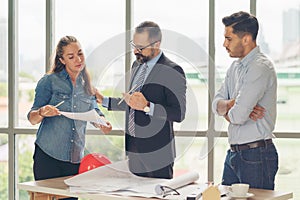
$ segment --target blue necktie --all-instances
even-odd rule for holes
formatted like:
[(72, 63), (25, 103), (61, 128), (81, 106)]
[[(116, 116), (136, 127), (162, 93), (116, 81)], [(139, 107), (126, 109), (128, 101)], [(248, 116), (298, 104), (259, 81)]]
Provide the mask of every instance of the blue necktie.
[[(141, 67), (141, 71), (139, 76), (136, 82), (136, 89), (132, 92), (139, 92), (141, 89), (143, 85), (145, 77), (147, 70), (148, 67), (146, 63), (144, 63), (144, 64), (139, 67)], [(132, 135), (130, 136), (135, 137), (135, 121), (134, 117), (135, 115), (135, 111), (134, 109), (130, 109), (129, 115), (128, 128), (129, 135)]]

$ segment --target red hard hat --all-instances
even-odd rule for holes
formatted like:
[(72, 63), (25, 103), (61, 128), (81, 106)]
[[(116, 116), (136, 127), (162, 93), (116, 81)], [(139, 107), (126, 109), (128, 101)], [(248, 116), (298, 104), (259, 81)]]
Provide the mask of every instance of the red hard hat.
[(92, 153), (83, 157), (83, 159), (81, 161), (79, 169), (79, 174), (93, 169), (104, 165), (109, 164), (111, 163), (109, 159), (104, 155), (99, 153)]

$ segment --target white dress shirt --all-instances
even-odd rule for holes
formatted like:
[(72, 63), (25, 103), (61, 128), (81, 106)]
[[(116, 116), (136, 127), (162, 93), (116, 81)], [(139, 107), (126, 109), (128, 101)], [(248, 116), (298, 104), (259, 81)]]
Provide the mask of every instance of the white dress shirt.
[[(255, 47), (245, 58), (234, 61), (228, 70), (224, 82), (221, 87), (217, 92), (212, 103), (212, 108), (214, 113), (219, 115), (217, 111), (217, 104), (219, 100), (224, 100), (235, 99), (235, 105), (228, 111), (228, 116), (231, 122), (228, 128), (228, 139), (230, 144), (242, 144), (264, 139), (269, 139), (274, 137), (272, 133), (275, 127), (276, 115), (277, 87), (277, 79), (273, 64), (267, 56), (260, 52), (259, 47)], [(266, 111), (264, 117), (255, 121), (251, 120), (249, 116), (253, 109), (257, 105), (264, 107)]]

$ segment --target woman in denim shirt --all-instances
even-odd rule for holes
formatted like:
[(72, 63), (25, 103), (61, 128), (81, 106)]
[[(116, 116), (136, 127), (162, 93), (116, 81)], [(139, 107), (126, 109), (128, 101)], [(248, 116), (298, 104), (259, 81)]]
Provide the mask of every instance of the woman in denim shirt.
[[(87, 71), (83, 51), (80, 44), (75, 37), (71, 36), (62, 37), (57, 46), (54, 59), (54, 63), (50, 72), (40, 79), (35, 90), (35, 97), (33, 105), (28, 115), (29, 122), (34, 125), (41, 122), (37, 134), (37, 138), (35, 142), (34, 163), (33, 167), (35, 180), (51, 178), (64, 176), (73, 175), (78, 173), (79, 165), (84, 153), (85, 135), (87, 122), (83, 121), (70, 119), (60, 115), (60, 111), (73, 112), (85, 112), (95, 108), (98, 113), (106, 121), (103, 115), (99, 109), (95, 99), (93, 87), (91, 85), (90, 77)], [(93, 125), (103, 131), (102, 132), (106, 133), (110, 132), (112, 128), (109, 122), (107, 122), (108, 127), (97, 124)], [(63, 101), (65, 101), (57, 108), (54, 106)]]

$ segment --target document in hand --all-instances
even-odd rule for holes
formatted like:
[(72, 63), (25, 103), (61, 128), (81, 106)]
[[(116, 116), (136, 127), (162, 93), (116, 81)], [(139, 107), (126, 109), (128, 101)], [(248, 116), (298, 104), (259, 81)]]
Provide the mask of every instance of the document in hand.
[[(127, 196), (133, 196), (152, 197), (161, 198), (167, 194), (165, 193), (171, 192), (181, 187), (183, 187), (196, 181), (199, 177), (198, 173), (194, 172), (191, 172), (178, 177), (172, 179), (168, 179), (148, 178), (136, 176), (129, 171), (128, 166), (128, 160), (117, 162), (97, 168), (75, 176), (64, 181), (69, 186), (70, 192), (79, 193), (105, 193), (122, 195)], [(168, 190), (171, 188), (173, 190)]]
[(61, 112), (63, 111), (59, 112), (66, 117), (70, 118), (71, 119), (86, 121), (92, 122), (106, 126), (107, 126), (106, 122), (104, 121), (94, 109), (91, 110), (86, 112), (76, 112), (78, 113), (70, 112)]

